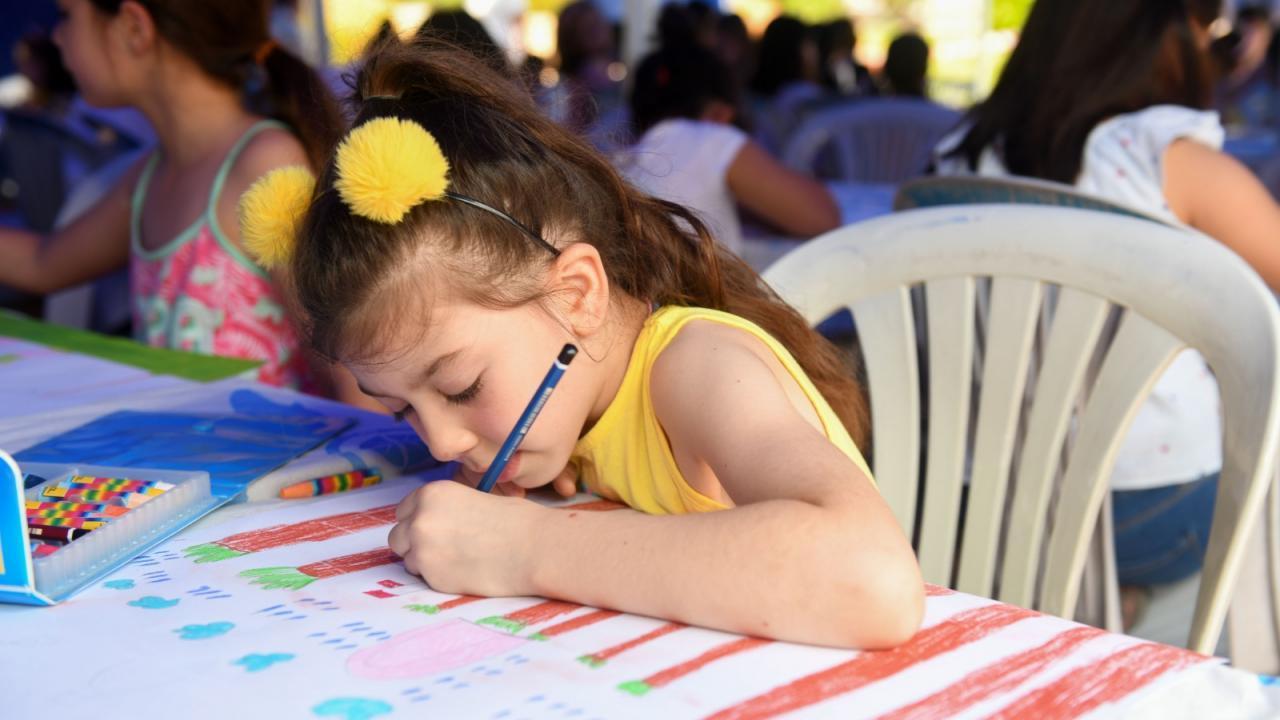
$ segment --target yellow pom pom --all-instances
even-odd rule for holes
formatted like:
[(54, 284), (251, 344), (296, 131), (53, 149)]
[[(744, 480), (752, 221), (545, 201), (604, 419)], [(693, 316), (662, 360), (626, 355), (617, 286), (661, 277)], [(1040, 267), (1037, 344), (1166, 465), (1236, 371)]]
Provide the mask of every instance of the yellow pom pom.
[(368, 121), (351, 131), (338, 148), (336, 158), (337, 179), (334, 186), (354, 214), (379, 222), (393, 224), (400, 221), (411, 208), (426, 200), (442, 198), (447, 188), (449, 165), (434, 137), (418, 123), (397, 118), (383, 117)]
[(281, 266), (288, 262), (295, 248), (300, 223), (310, 202), (316, 180), (308, 168), (300, 166), (288, 166), (275, 169), (258, 179), (239, 200), (238, 209), (242, 240), (246, 249), (262, 266), (269, 269)]

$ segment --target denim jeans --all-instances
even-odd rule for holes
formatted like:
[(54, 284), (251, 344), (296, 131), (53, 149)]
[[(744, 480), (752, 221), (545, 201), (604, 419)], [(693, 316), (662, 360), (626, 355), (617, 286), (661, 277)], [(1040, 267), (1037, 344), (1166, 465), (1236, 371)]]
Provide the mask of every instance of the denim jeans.
[(1218, 474), (1214, 473), (1187, 483), (1130, 491), (1114, 491), (1112, 497), (1118, 574), (1121, 585), (1154, 585), (1174, 582), (1191, 576), (1201, 568), (1211, 526)]

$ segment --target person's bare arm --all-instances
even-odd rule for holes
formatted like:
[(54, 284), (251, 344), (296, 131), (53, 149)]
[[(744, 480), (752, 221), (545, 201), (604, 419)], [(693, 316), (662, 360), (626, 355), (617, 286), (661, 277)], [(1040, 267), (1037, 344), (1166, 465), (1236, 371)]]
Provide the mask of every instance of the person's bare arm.
[(1242, 164), (1233, 157), (1191, 140), (1181, 138), (1170, 145), (1164, 157), (1164, 194), (1173, 213), (1188, 224), (1228, 246), (1252, 266), (1273, 291), (1280, 291), (1280, 206), (1256, 177)]
[(840, 226), (839, 208), (823, 183), (785, 167), (754, 141), (747, 141), (730, 164), (727, 175), (728, 185), (739, 204), (789, 234), (806, 237), (817, 235)]
[(93, 279), (125, 265), (130, 253), (130, 209), (132, 192), (139, 176), (144, 159), (140, 159), (102, 199), (62, 230), (47, 236), (27, 231), (0, 229), (0, 284), (33, 293), (49, 293)]

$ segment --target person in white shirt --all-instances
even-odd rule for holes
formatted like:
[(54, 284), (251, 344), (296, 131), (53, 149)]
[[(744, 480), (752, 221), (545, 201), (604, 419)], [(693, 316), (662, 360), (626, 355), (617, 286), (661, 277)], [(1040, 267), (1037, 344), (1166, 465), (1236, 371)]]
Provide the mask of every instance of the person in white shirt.
[(729, 72), (710, 50), (691, 46), (664, 49), (644, 59), (637, 70), (631, 98), (632, 119), (640, 140), (617, 156), (618, 167), (629, 181), (650, 194), (694, 209), (719, 241), (736, 252), (742, 251), (742, 237), (738, 214), (738, 205), (789, 235), (807, 238), (837, 227), (840, 219), (838, 206), (824, 185), (781, 164), (732, 123), (736, 115), (737, 100)]
[[(964, 126), (938, 144), (935, 161), (938, 174), (1022, 175), (1057, 181), (1203, 233), (1225, 244), (1247, 261), (1273, 290), (1280, 290), (1280, 208), (1259, 181), (1240, 163), (1222, 152), (1223, 130), (1216, 113), (1205, 111), (1212, 99), (1207, 26), (1219, 15), (1219, 0), (1038, 0), (1030, 13), (1019, 42), (989, 99), (973, 110)], [(1112, 476), (1118, 571), (1125, 591), (1127, 625), (1133, 621), (1152, 585), (1176, 581), (1196, 573), (1203, 561), (1221, 463), (1221, 425), (1217, 386), (1199, 354), (1185, 351), (1160, 378), (1125, 439)]]

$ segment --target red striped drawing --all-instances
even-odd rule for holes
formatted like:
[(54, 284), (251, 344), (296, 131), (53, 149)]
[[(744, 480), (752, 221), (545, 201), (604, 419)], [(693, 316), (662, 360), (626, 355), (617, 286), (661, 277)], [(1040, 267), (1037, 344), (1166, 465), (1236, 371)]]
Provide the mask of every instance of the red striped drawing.
[(600, 610), (595, 610), (557, 624), (530, 635), (528, 639), (537, 640), (545, 640), (621, 615), (618, 611)]
[(677, 623), (667, 623), (638, 637), (596, 652), (579, 657), (579, 661), (591, 667), (599, 667), (603, 665), (610, 659), (624, 652), (685, 627), (685, 625)]
[(827, 669), (803, 677), (712, 715), (717, 720), (771, 717), (805, 707), (860, 688), (870, 683), (896, 673), (910, 666), (979, 639), (1021, 620), (1039, 616), (1034, 611), (1012, 606), (996, 604), (962, 612), (920, 632), (907, 644), (890, 651), (861, 653), (850, 660)]
[(411, 604), (404, 607), (409, 610), (426, 614), (433, 615), (462, 605), (481, 600), (485, 598), (479, 596), (463, 595), (439, 604)]
[(959, 713), (969, 707), (996, 695), (1014, 689), (1087, 641), (1107, 634), (1104, 630), (1082, 626), (1061, 633), (1042, 644), (969, 674), (957, 682), (916, 702), (880, 716), (879, 720), (925, 720)]
[(545, 601), (535, 605), (500, 616), (491, 616), (479, 620), (477, 624), (492, 626), (514, 634), (518, 633), (528, 626), (549, 620), (560, 615), (566, 614), (582, 608), (583, 606), (573, 603), (558, 601)]
[(773, 641), (752, 637), (744, 637), (720, 645), (705, 652), (690, 660), (681, 663), (640, 680), (625, 682), (619, 685), (619, 689), (637, 696), (643, 695), (654, 689), (659, 688), (698, 670), (715, 661), (725, 657), (747, 651)]
[(320, 561), (296, 567), (272, 567), (247, 570), (240, 572), (239, 576), (250, 578), (250, 583), (262, 585), (266, 589), (300, 589), (319, 579), (334, 577), (388, 564), (399, 562), (401, 558), (388, 548), (385, 547)]
[(1078, 717), (1104, 704), (1119, 700), (1163, 674), (1211, 659), (1177, 647), (1148, 643), (1143, 643), (1117, 652), (1094, 664), (1071, 673), (1018, 699), (992, 717), (997, 719), (1035, 717), (1039, 720), (1053, 720)]
[(185, 548), (183, 552), (197, 563), (214, 562), (264, 550), (306, 542), (318, 542), (395, 522), (395, 504), (360, 511), (345, 513), (293, 523), (280, 525), (239, 533), (211, 542)]

